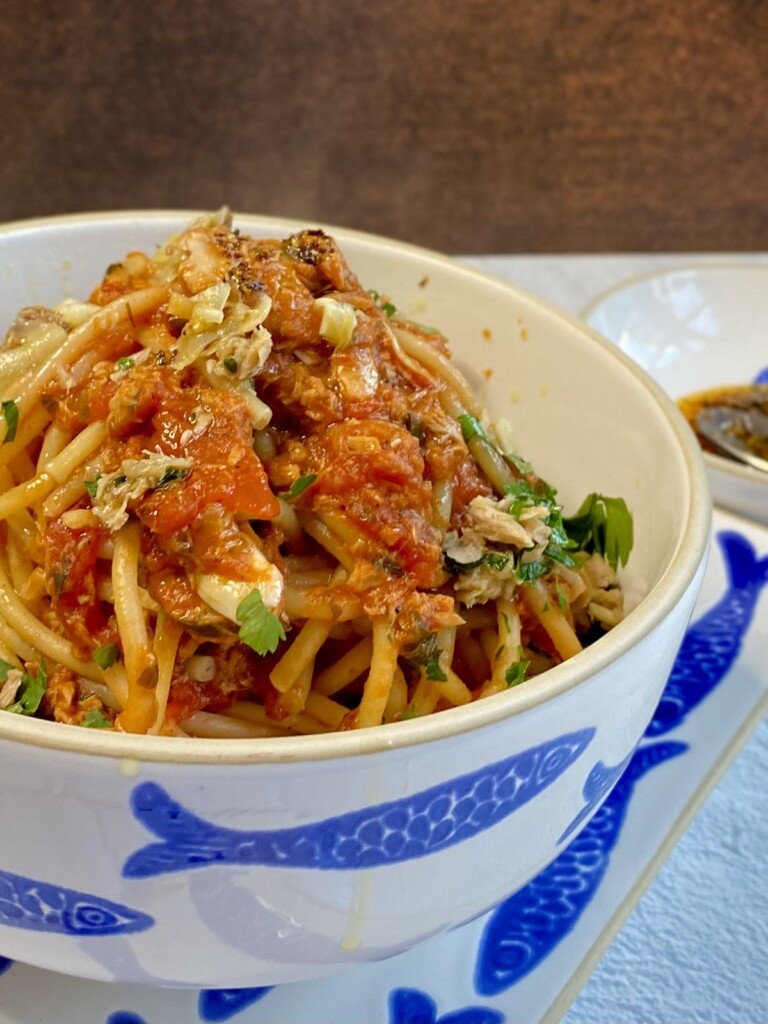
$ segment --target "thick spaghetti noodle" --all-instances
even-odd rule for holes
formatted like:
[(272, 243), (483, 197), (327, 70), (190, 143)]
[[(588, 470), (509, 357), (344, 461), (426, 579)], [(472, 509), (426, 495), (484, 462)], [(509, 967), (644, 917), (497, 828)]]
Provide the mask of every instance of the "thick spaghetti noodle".
[(332, 239), (318, 231), (304, 231), (283, 241), (258, 241), (238, 234), (225, 214), (199, 221), (149, 258), (135, 252), (110, 267), (89, 301), (21, 310), (0, 353), (0, 531), (0, 710), (76, 725), (134, 732), (215, 737), (274, 737), (381, 725), (466, 704), (523, 683), (575, 654), (622, 618), (622, 595), (614, 571), (630, 554), (633, 524), (623, 501), (592, 494), (573, 518), (564, 520), (554, 492), (509, 446), (506, 427), (491, 425), (438, 333), (402, 320), (389, 302), (360, 286)]

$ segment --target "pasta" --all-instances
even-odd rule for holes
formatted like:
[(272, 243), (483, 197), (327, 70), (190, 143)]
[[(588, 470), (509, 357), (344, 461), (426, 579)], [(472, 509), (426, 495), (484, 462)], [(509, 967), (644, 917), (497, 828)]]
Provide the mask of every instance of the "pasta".
[(251, 239), (234, 230), (224, 210), (169, 239), (152, 258), (135, 252), (109, 267), (87, 303), (68, 299), (55, 308), (25, 308), (17, 316), (0, 351), (0, 712), (41, 717), (67, 725), (173, 737), (267, 739), (386, 725), (465, 705), (525, 684), (582, 650), (623, 618), (623, 599), (616, 573), (632, 548), (632, 518), (623, 500), (591, 493), (573, 517), (565, 517), (554, 490), (509, 446), (507, 425), (491, 423), (439, 333), (402, 318), (389, 300), (362, 288), (331, 237), (307, 230), (282, 241)]

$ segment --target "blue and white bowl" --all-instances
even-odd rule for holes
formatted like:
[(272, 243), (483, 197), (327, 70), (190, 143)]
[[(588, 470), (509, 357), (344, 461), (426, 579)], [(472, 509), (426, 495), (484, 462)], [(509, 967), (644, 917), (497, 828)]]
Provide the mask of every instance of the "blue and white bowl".
[[(609, 635), (568, 663), (510, 692), (438, 715), (366, 731), (280, 739), (216, 741), (109, 734), (5, 715), (0, 720), (0, 954), (75, 975), (105, 980), (230, 988), (309, 978), (396, 954), (493, 906), (551, 861), (597, 809), (616, 778), (608, 775), (584, 813), (586, 780), (629, 757), (652, 715), (686, 627), (702, 576), (711, 512), (698, 445), (670, 400), (627, 357), (575, 321), (529, 295), (426, 251), (349, 231), (333, 231), (365, 284), (393, 297), (401, 311), (442, 328), (493, 412), (512, 420), (521, 451), (555, 484), (569, 509), (591, 490), (625, 497), (635, 515), (636, 544), (623, 580), (632, 613)], [(130, 213), (61, 218), (10, 226), (0, 231), (0, 320), (9, 321), (17, 307), (85, 294), (109, 262), (127, 250), (151, 248), (188, 221), (186, 213)], [(254, 234), (284, 236), (298, 225), (259, 217), (237, 217), (237, 225)]]
[[(723, 264), (692, 267), (641, 278), (621, 284), (593, 300), (582, 315), (585, 321), (631, 356), (675, 399), (703, 390), (730, 385), (768, 384), (768, 265)], [(768, 474), (728, 458), (707, 452), (704, 456), (714, 500), (718, 505), (768, 525)]]

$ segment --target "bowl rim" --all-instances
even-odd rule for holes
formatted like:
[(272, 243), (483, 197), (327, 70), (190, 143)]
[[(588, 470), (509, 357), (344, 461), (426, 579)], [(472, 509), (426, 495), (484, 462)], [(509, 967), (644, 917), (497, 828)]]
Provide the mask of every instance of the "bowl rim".
[[(652, 281), (666, 279), (680, 275), (721, 273), (723, 270), (764, 274), (768, 274), (768, 261), (751, 263), (736, 260), (730, 261), (725, 260), (716, 262), (709, 262), (698, 265), (692, 264), (659, 271), (648, 271), (623, 280), (605, 289), (583, 306), (579, 313), (579, 318), (592, 330), (597, 330), (589, 324), (589, 319), (600, 306), (613, 296)], [(702, 450), (704, 461), (712, 470), (761, 489), (768, 489), (768, 475), (750, 466), (711, 452)], [(611, 344), (618, 348), (619, 344), (597, 331)]]
[[(659, 580), (628, 617), (599, 642), (574, 659), (550, 669), (542, 681), (434, 715), (365, 730), (302, 736), (218, 740), (104, 733), (45, 721), (0, 714), (0, 740), (78, 755), (117, 758), (131, 765), (141, 761), (178, 765), (312, 763), (373, 754), (445, 740), (526, 713), (590, 680), (639, 644), (672, 612), (694, 579), (708, 548), (711, 514), (711, 503), (704, 465), (698, 444), (676, 405), (656, 382), (620, 349), (582, 321), (523, 289), (433, 250), (370, 233), (323, 223), (322, 227), (343, 242), (345, 238), (397, 251), (478, 281), (484, 285), (533, 306), (592, 339), (606, 357), (620, 363), (650, 394), (674, 435), (686, 470), (688, 518), (669, 563)], [(200, 215), (200, 210), (160, 209), (92, 212), (30, 219), (0, 224), (0, 246), (6, 236), (48, 228), (85, 226), (96, 223), (177, 219), (185, 221)], [(232, 217), (239, 223), (255, 222), (278, 232), (305, 229), (305, 220), (235, 212)]]

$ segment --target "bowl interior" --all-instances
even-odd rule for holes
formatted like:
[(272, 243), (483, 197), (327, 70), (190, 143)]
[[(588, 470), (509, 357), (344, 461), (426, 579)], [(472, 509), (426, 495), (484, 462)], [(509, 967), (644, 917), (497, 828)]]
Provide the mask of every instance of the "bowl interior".
[(589, 325), (614, 342), (653, 376), (672, 397), (677, 398), (693, 392), (728, 384), (768, 383), (768, 266), (725, 266), (690, 268), (632, 282), (605, 295), (592, 304), (585, 317)]
[[(332, 229), (350, 264), (366, 286), (389, 296), (406, 316), (442, 329), (452, 342), (455, 357), (476, 387), (492, 416), (510, 420), (518, 448), (559, 491), (565, 507), (571, 511), (591, 490), (625, 498), (635, 517), (635, 549), (623, 577), (630, 605), (643, 605), (610, 635), (573, 662), (553, 669), (551, 686), (538, 683), (536, 702), (557, 687), (593, 671), (602, 657), (615, 656), (651, 628), (665, 595), (643, 600), (665, 579), (667, 600), (690, 581), (706, 541), (707, 498), (696, 449), (681, 418), (653, 385), (622, 355), (569, 318), (528, 295), (429, 252), (353, 232)], [(64, 218), (0, 231), (0, 321), (7, 324), (19, 307), (29, 304), (54, 304), (67, 295), (85, 297), (109, 264), (130, 250), (152, 251), (167, 235), (188, 223), (187, 214), (153, 213)], [(452, 728), (457, 715), (480, 722), (484, 715), (513, 713), (531, 703), (529, 687), (523, 687), (498, 699), (434, 716), (444, 723), (409, 722), (387, 727), (390, 743), (401, 728), (427, 739), (430, 729)], [(255, 236), (283, 236), (298, 228), (296, 222), (237, 216), (236, 225)], [(338, 737), (313, 737), (316, 743)], [(48, 723), (22, 723), (35, 728)]]

